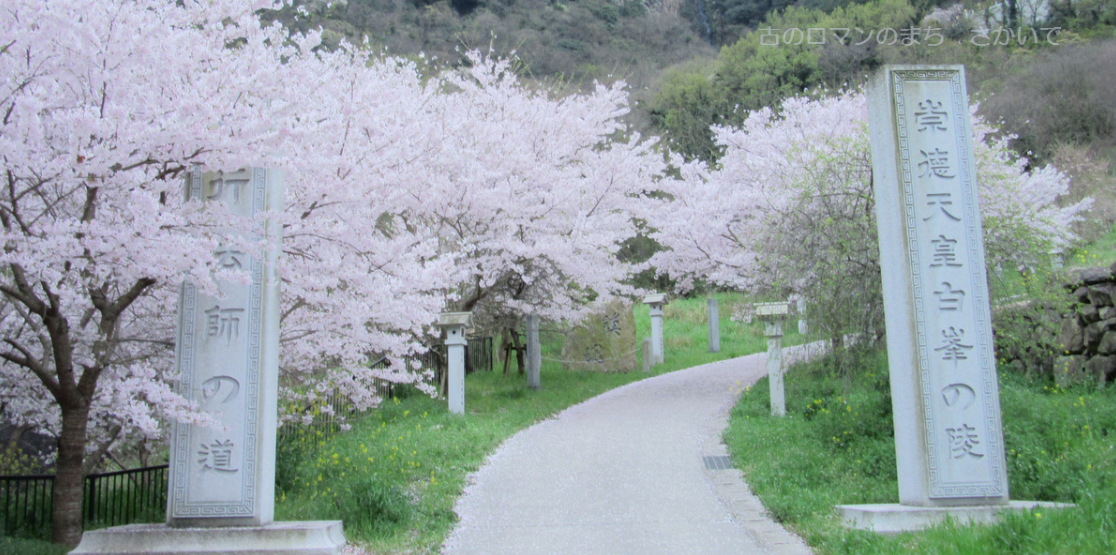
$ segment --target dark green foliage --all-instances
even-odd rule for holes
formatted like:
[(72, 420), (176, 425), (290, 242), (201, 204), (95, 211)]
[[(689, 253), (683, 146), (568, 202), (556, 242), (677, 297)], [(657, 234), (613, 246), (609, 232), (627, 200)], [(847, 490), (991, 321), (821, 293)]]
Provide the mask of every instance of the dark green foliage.
[(478, 8), (481, 4), (480, 0), (451, 0), (451, 4), (456, 12), (461, 15), (469, 15)]
[(460, 64), (463, 50), (477, 49), (507, 56), (513, 51), (522, 62), (521, 69), (532, 77), (578, 86), (588, 85), (595, 79), (605, 80), (626, 79), (633, 87), (644, 88), (662, 68), (700, 54), (709, 55), (713, 52), (696, 37), (687, 21), (675, 15), (648, 12), (640, 0), (582, 0), (559, 2), (544, 0), (350, 0), (345, 4), (314, 7), (308, 16), (299, 16), (292, 7), (270, 15), (300, 33), (318, 27), (325, 29), (323, 41), (332, 48), (342, 39), (360, 45), (366, 36), (373, 48), (381, 48), (396, 55), (415, 56), (421, 52), (440, 63)]
[(1016, 151), (1027, 154), (1038, 164), (1050, 162), (1059, 146), (1066, 144), (1088, 144), (1101, 153), (1116, 147), (1116, 39), (1082, 44), (1069, 45), (1048, 51), (1039, 56), (1019, 58), (1009, 66), (1010, 74), (992, 96), (981, 105), (981, 113), (993, 121), (1002, 120), (1006, 131), (1018, 136), (1012, 143)]

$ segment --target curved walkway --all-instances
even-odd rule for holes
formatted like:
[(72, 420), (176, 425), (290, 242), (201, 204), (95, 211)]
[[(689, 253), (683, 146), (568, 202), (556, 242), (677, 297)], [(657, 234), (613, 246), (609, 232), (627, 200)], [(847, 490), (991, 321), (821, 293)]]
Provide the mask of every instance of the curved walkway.
[(765, 353), (695, 367), (636, 382), (588, 400), (509, 438), (477, 472), (454, 508), (461, 519), (443, 547), (443, 553), (455, 555), (542, 554), (548, 555), (693, 554), (752, 554), (797, 555), (810, 553), (803, 542), (766, 516), (760, 502), (751, 494), (738, 470), (707, 470), (704, 457), (728, 455), (721, 438), (730, 410), (742, 389), (765, 375)]

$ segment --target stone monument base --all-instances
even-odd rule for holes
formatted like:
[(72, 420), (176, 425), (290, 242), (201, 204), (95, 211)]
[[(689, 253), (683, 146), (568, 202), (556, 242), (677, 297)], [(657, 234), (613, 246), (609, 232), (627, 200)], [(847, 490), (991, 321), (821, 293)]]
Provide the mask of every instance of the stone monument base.
[(962, 524), (992, 524), (997, 522), (1002, 512), (1023, 512), (1037, 509), (1054, 510), (1075, 507), (1073, 504), (1035, 501), (1011, 501), (1007, 504), (941, 507), (925, 507), (891, 504), (836, 505), (845, 527), (887, 534), (914, 531), (940, 524), (948, 518)]
[(248, 555), (337, 555), (346, 542), (341, 521), (283, 521), (261, 526), (206, 528), (176, 528), (161, 524), (141, 524), (121, 526), (85, 532), (79, 545), (71, 554), (124, 555), (202, 555), (225, 554)]

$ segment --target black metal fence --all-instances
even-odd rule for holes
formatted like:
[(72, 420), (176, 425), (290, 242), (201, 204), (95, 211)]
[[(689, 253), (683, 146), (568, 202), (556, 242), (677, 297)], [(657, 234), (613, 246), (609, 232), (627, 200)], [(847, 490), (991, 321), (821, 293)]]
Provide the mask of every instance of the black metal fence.
[(36, 475), (32, 476), (0, 476), (0, 535), (47, 539), (50, 534), (54, 479), (54, 475)]
[(493, 338), (489, 336), (468, 339), (468, 343), (466, 347), (466, 369), (468, 372), (475, 371), (492, 371), (494, 366), (493, 343)]
[[(84, 528), (89, 529), (143, 522), (162, 522), (165, 517), (167, 493), (167, 464), (143, 468), (89, 475), (84, 480)], [(0, 476), (0, 535), (46, 539), (50, 537), (55, 476), (51, 475), (30, 476)]]
[(92, 475), (87, 476), (84, 483), (85, 528), (96, 528), (143, 522), (159, 522), (165, 519), (167, 501), (168, 465), (157, 466)]

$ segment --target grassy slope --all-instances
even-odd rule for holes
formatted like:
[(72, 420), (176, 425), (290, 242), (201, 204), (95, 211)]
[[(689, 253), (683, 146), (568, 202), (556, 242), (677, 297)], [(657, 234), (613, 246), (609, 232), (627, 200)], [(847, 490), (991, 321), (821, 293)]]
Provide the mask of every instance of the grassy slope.
[[(1005, 374), (999, 377), (1011, 498), (1076, 502), (1080, 509), (1057, 512), (1043, 511), (1012, 516), (997, 526), (967, 528), (945, 525), (921, 533), (884, 537), (870, 533), (844, 530), (833, 507), (838, 504), (893, 503), (898, 501), (893, 433), (885, 354), (877, 353), (853, 378), (833, 377), (817, 364), (796, 368), (787, 378), (788, 417), (780, 420), (768, 416), (766, 378), (745, 394), (733, 412), (726, 438), (736, 463), (770, 512), (779, 520), (803, 536), (820, 554), (891, 553), (979, 554), (984, 553), (1116, 553), (1116, 391), (1112, 387), (1099, 391), (1084, 384), (1067, 391), (1041, 380)], [(1108, 265), (1116, 260), (1116, 228), (1091, 245), (1070, 253), (1067, 266)]]
[(1014, 516), (997, 526), (968, 528), (946, 525), (925, 532), (886, 537), (842, 528), (833, 505), (898, 502), (893, 436), (886, 376), (886, 356), (879, 354), (853, 379), (831, 377), (816, 365), (797, 368), (787, 379), (788, 417), (779, 420), (768, 415), (766, 378), (746, 394), (733, 412), (726, 438), (734, 459), (770, 512), (779, 520), (803, 536), (820, 554), (845, 553), (1116, 553), (1116, 420), (1116, 392), (1111, 388), (1099, 392), (1083, 385), (1069, 391), (1013, 375), (1000, 378), (1011, 498), (1077, 502), (1081, 508), (1062, 512), (1041, 511)]
[[(521, 375), (504, 376), (497, 372), (471, 374), (466, 381), (466, 417), (449, 416), (444, 402), (417, 394), (388, 404), (354, 424), (351, 430), (319, 445), (289, 446), (279, 465), (286, 482), (281, 482), (276, 516), (280, 519), (345, 519), (346, 536), (377, 553), (435, 553), (457, 519), (451, 508), (466, 484), (466, 479), (502, 441), (516, 432), (602, 392), (648, 376), (638, 371), (630, 374), (571, 373), (544, 359), (541, 391), (529, 391)], [(665, 363), (653, 369), (652, 375), (755, 352), (767, 348), (759, 325), (730, 322), (733, 307), (745, 301), (740, 295), (718, 295), (721, 320), (722, 353), (708, 353), (705, 299), (677, 300), (667, 305), (664, 332), (666, 347)], [(637, 337), (641, 340), (649, 335), (648, 309), (642, 305), (636, 307)], [(544, 357), (559, 359), (560, 344), (544, 339)], [(791, 331), (785, 340), (788, 345), (804, 339)]]

